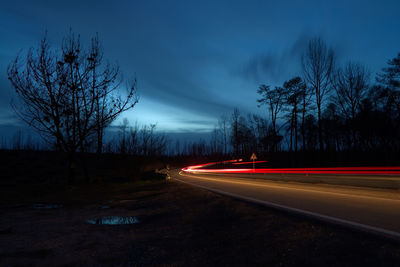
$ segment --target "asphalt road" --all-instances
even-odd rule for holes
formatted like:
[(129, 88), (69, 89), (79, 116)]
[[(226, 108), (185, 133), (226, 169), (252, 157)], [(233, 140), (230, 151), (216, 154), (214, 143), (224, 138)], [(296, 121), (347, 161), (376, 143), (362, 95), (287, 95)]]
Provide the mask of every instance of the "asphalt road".
[(399, 190), (380, 189), (333, 185), (315, 184), (308, 184), (293, 182), (272, 181), (263, 179), (253, 179), (250, 174), (246, 178), (230, 175), (194, 174), (177, 171), (171, 173), (173, 179), (220, 193), (243, 199), (276, 208), (285, 210), (352, 227), (376, 233), (398, 239), (400, 239), (400, 194)]

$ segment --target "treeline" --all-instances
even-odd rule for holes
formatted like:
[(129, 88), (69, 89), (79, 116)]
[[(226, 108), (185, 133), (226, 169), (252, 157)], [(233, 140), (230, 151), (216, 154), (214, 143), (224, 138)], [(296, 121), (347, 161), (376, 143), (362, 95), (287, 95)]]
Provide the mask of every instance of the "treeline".
[(14, 133), (15, 134), (7, 138), (4, 136), (1, 137), (0, 142), (0, 150), (28, 150), (32, 151), (43, 150), (49, 150), (49, 146), (33, 136), (29, 134), (24, 133), (20, 130)]
[(371, 82), (371, 75), (367, 68), (359, 63), (349, 62), (342, 65), (337, 64), (334, 52), (320, 39), (314, 39), (309, 42), (307, 49), (302, 58), (302, 76), (295, 77), (286, 81), (280, 86), (271, 87), (267, 85), (260, 85), (258, 92), (261, 97), (258, 101), (260, 105), (266, 105), (269, 112), (271, 125), (269, 133), (262, 138), (263, 148), (273, 152), (283, 148), (289, 151), (331, 151), (335, 152), (350, 151), (400, 151), (400, 54), (395, 58), (388, 61), (388, 66), (375, 76), (375, 82)]
[[(279, 153), (310, 155), (314, 153), (320, 156), (338, 153), (385, 153), (396, 156), (400, 150), (400, 55), (387, 61), (387, 66), (374, 76), (364, 65), (352, 61), (341, 65), (333, 50), (320, 37), (310, 40), (301, 59), (301, 72), (295, 77), (290, 77), (278, 86), (262, 84), (256, 89), (259, 95), (258, 108), (266, 108), (269, 115), (265, 118), (252, 114), (242, 114), (237, 108), (228, 116), (221, 116), (209, 139), (192, 142), (167, 140), (166, 135), (158, 132), (155, 124), (132, 127), (126, 119), (115, 132), (110, 126), (119, 115), (135, 106), (138, 100), (136, 93), (136, 81), (125, 87), (126, 94), (117, 93), (122, 81), (118, 66), (104, 65), (102, 50), (97, 36), (93, 37), (88, 49), (83, 49), (78, 38), (71, 32), (64, 41), (58, 53), (54, 54), (45, 36), (36, 51), (30, 48), (23, 63), (18, 56), (9, 66), (7, 71), (8, 77), (20, 100), (13, 107), (19, 117), (38, 132), (51, 148), (68, 154), (69, 170), (74, 166), (78, 154), (89, 152), (104, 152), (155, 157), (163, 155), (171, 156), (216, 157), (224, 158), (249, 156), (254, 152), (262, 156)], [(23, 142), (20, 135), (16, 135), (9, 146), (2, 140), (2, 147), (10, 149), (38, 149), (42, 147), (29, 140)], [(114, 133), (109, 139), (104, 138), (106, 130)]]
[(400, 152), (400, 52), (396, 58), (388, 60), (387, 65), (379, 74), (372, 75), (366, 66), (359, 63), (351, 62), (339, 64), (334, 52), (322, 39), (318, 38), (309, 41), (307, 48), (301, 59), (302, 74), (289, 79), (279, 86), (261, 84), (257, 91), (260, 97), (257, 101), (259, 107), (265, 107), (270, 117), (266, 118), (251, 114), (242, 114), (236, 108), (230, 116), (222, 116), (211, 135), (211, 141), (207, 143), (203, 141), (187, 144), (186, 149), (176, 149), (177, 154), (190, 150), (192, 154), (200, 156), (248, 156), (255, 152), (263, 156), (279, 153), (288, 152), (303, 157), (307, 155), (317, 154), (321, 157), (326, 157), (330, 155), (388, 155), (396, 157), (396, 153)]
[[(124, 119), (122, 123), (118, 126), (108, 127), (107, 131), (103, 134), (105, 135), (101, 149), (103, 153), (123, 154), (137, 156), (144, 156), (157, 157), (167, 155), (168, 139), (164, 133), (157, 131), (157, 127), (156, 124), (143, 125), (136, 123), (132, 127), (127, 119)], [(14, 135), (8, 138), (1, 137), (0, 142), (0, 150), (13, 150), (17, 151), (21, 150), (28, 151), (51, 150), (57, 151), (57, 147), (53, 144), (49, 144), (41, 140), (39, 136), (17, 131)], [(97, 142), (93, 142), (87, 146), (85, 152), (94, 153), (98, 151)]]
[(117, 127), (118, 131), (112, 134), (108, 141), (105, 141), (103, 151), (107, 153), (113, 153), (133, 155), (137, 156), (158, 157), (163, 156), (167, 154), (167, 148), (168, 140), (165, 134), (158, 132), (156, 124), (142, 125), (141, 127), (137, 122), (132, 127), (129, 123), (128, 119), (125, 118), (121, 124)]

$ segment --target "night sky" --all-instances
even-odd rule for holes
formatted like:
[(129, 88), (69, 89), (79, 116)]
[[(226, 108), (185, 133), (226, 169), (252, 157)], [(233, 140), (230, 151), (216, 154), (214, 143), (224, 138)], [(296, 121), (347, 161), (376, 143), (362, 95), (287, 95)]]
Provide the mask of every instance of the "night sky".
[(0, 10), (0, 126), (3, 135), (10, 134), (22, 124), (14, 116), (10, 106), (13, 91), (7, 79), (6, 67), (22, 49), (22, 56), (29, 47), (36, 47), (47, 29), (50, 43), (58, 48), (62, 39), (71, 29), (80, 34), (83, 44), (87, 44), (91, 36), (98, 32), (104, 48), (104, 57), (111, 62), (118, 63), (126, 78), (137, 77), (140, 100), (132, 112), (124, 113), (115, 124), (119, 124), (123, 118), (128, 118), (131, 123), (157, 123), (158, 129), (170, 133), (205, 134), (211, 131), (221, 115), (230, 115), (236, 106), (243, 113), (253, 113), (267, 117), (265, 107), (257, 108), (257, 88), (261, 83), (276, 86), (300, 73), (300, 58), (309, 39), (320, 35), (335, 50), (339, 64), (350, 60), (364, 64), (371, 70), (371, 79), (392, 58), (400, 52), (400, 1), (370, 1), (325, 1), (321, 0), (311, 1), (151, 1), (70, 1), (38, 0), (32, 1), (2, 0)]

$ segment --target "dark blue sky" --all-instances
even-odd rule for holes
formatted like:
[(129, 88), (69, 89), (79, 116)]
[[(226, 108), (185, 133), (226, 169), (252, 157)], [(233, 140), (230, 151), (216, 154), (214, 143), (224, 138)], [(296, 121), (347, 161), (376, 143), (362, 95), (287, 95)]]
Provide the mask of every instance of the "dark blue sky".
[(365, 64), (372, 73), (372, 77), (385, 65), (388, 59), (395, 57), (400, 50), (400, 1), (350, 1), (326, 1), (322, 0), (310, 1), (124, 1), (68, 1), (38, 0), (34, 1), (5, 0), (1, 2), (0, 17), (0, 129), (10, 131), (17, 123), (8, 104), (14, 93), (6, 78), (6, 67), (19, 51), (37, 45), (46, 29), (51, 43), (58, 47), (63, 36), (67, 34), (70, 27), (81, 36), (84, 43), (97, 31), (103, 43), (105, 58), (118, 63), (126, 77), (137, 76), (140, 101), (133, 111), (122, 115), (121, 119), (126, 117), (133, 123), (158, 123), (158, 129), (170, 132), (208, 132), (214, 127), (220, 115), (231, 113), (235, 106), (245, 113), (250, 112), (266, 116), (266, 110), (257, 107), (257, 89), (260, 83), (278, 85), (300, 72), (299, 64), (301, 55), (308, 40), (313, 37), (320, 36), (335, 49), (339, 62), (351, 60)]

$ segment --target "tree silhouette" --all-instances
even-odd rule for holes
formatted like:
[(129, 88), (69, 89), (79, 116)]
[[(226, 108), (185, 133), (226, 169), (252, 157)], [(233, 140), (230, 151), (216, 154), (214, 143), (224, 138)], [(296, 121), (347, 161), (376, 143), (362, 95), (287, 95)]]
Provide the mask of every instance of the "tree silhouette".
[(284, 92), (283, 88), (279, 87), (275, 87), (274, 89), (271, 89), (270, 86), (264, 85), (260, 85), (260, 86), (257, 92), (261, 95), (262, 98), (258, 99), (257, 102), (260, 103), (259, 106), (264, 105), (264, 104), (268, 106), (269, 113), (271, 118), (272, 126), (274, 132), (277, 133), (277, 131), (276, 122), (282, 109), (284, 102)]
[(304, 77), (306, 81), (312, 89), (315, 96), (315, 101), (317, 108), (318, 130), (319, 147), (322, 152), (323, 149), (322, 127), (321, 120), (322, 110), (325, 96), (329, 93), (330, 89), (331, 77), (334, 65), (334, 54), (333, 50), (328, 48), (324, 41), (320, 38), (316, 38), (309, 41), (307, 49), (305, 53), (302, 57), (302, 66)]
[(97, 137), (98, 144), (102, 147), (103, 130), (123, 112), (134, 107), (137, 101), (135, 84), (127, 88), (126, 95), (121, 95), (120, 90), (122, 80), (118, 66), (103, 63), (102, 53), (97, 35), (92, 39), (88, 49), (84, 50), (80, 43), (80, 36), (76, 37), (71, 30), (64, 40), (60, 50), (52, 50), (45, 35), (42, 39), (38, 48), (29, 50), (23, 62), (18, 55), (7, 69), (8, 77), (18, 96), (18, 102), (13, 103), (14, 109), (18, 116), (29, 125), (37, 130), (45, 140), (54, 143), (57, 149), (67, 153), (69, 161), (69, 182), (73, 183), (73, 170), (77, 151), (84, 152)]
[[(333, 86), (336, 92), (335, 101), (340, 108), (342, 116), (351, 124), (354, 123), (355, 118), (359, 111), (362, 101), (368, 92), (369, 87), (368, 82), (369, 78), (369, 74), (365, 67), (359, 64), (349, 62), (343, 67), (336, 70), (333, 76)], [(350, 131), (353, 140), (352, 141), (353, 146), (357, 146), (358, 141), (356, 135), (355, 127), (351, 127)]]
[(382, 69), (382, 72), (377, 75), (376, 79), (379, 84), (380, 88), (379, 87), (375, 87), (376, 90), (380, 91), (381, 98), (379, 99), (384, 101), (383, 104), (386, 112), (387, 112), (392, 116), (400, 116), (400, 52), (398, 56), (392, 59), (387, 62), (389, 66)]
[(304, 84), (305, 85), (301, 87), (300, 99), (301, 119), (301, 126), (302, 146), (302, 150), (304, 151), (307, 149), (306, 144), (307, 144), (306, 140), (306, 136), (305, 125), (306, 115), (308, 112), (310, 108), (311, 104), (312, 93), (310, 89), (303, 81)]
[(302, 99), (302, 94), (304, 94), (305, 88), (306, 86), (300, 77), (296, 77), (287, 81), (282, 85), (285, 90), (285, 106), (287, 107), (288, 113), (290, 133), (290, 146), (289, 148), (291, 152), (293, 148), (293, 135), (294, 137), (294, 145), (296, 153), (298, 149), (298, 117), (299, 107)]
[(388, 87), (395, 89), (400, 89), (400, 53), (398, 53), (397, 57), (387, 61), (389, 67), (383, 68), (383, 73), (379, 74), (378, 73), (377, 81), (387, 86)]
[(277, 125), (276, 122), (278, 118), (280, 113), (281, 113), (284, 102), (284, 91), (282, 87), (276, 87), (273, 89), (266, 85), (260, 85), (260, 86), (257, 92), (263, 97), (258, 99), (259, 107), (264, 104), (268, 106), (268, 108), (270, 115), (272, 126), (272, 132), (269, 133), (267, 138), (268, 142), (274, 142), (273, 149), (275, 152), (278, 144), (282, 139), (282, 137), (278, 135)]
[(336, 92), (336, 101), (346, 119), (353, 120), (359, 110), (361, 103), (363, 99), (366, 95), (368, 91), (369, 87), (368, 82), (369, 78), (369, 74), (365, 67), (359, 64), (349, 62), (343, 67), (336, 70), (333, 76), (333, 85)]
[(239, 153), (239, 148), (241, 140), (240, 139), (240, 113), (238, 108), (235, 108), (232, 114), (231, 119), (231, 143), (233, 147), (233, 151), (235, 155), (238, 155)]
[(221, 142), (223, 150), (223, 154), (227, 154), (228, 150), (228, 118), (224, 115), (223, 115), (218, 119), (218, 123), (219, 133), (221, 137)]

